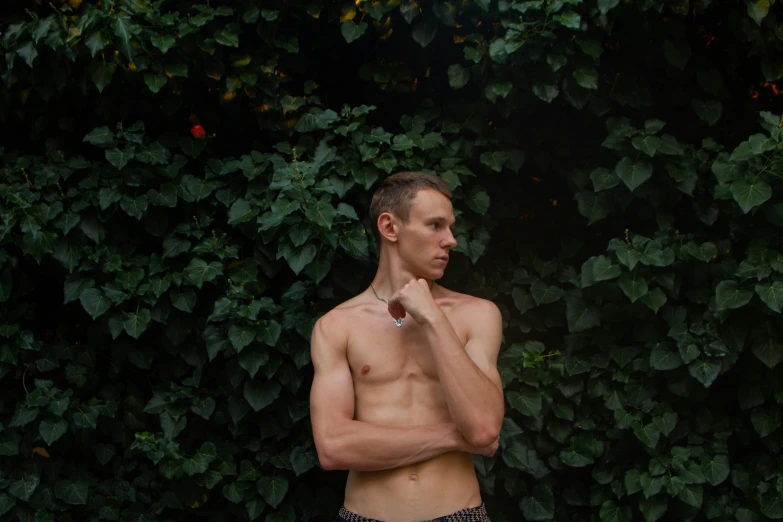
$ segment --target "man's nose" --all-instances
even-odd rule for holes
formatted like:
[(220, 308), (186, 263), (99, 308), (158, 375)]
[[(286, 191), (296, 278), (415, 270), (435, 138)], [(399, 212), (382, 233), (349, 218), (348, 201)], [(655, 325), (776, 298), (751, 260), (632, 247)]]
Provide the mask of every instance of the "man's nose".
[(457, 241), (453, 234), (451, 230), (449, 228), (448, 233), (448, 234), (445, 241), (444, 248), (448, 248), (451, 249), (456, 247), (457, 245)]

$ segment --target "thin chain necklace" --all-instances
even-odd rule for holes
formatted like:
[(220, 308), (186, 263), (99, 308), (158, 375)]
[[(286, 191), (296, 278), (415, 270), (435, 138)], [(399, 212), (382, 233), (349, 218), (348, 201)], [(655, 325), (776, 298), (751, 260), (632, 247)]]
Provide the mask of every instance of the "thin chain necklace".
[[(389, 304), (387, 299), (379, 296), (372, 283), (370, 285), (373, 291), (373, 292), (378, 299), (384, 302), (388, 305)], [(396, 319), (392, 318), (395, 324), (398, 328), (403, 326), (404, 318)]]
[[(387, 299), (379, 296), (372, 283), (372, 281), (370, 284), (371, 288), (377, 299), (381, 300), (382, 301), (388, 305), (389, 304)], [(392, 318), (395, 324), (398, 328), (403, 326), (404, 318), (396, 319)], [(432, 286), (434, 286), (434, 284), (430, 284), (429, 286), (431, 291), (432, 290)]]

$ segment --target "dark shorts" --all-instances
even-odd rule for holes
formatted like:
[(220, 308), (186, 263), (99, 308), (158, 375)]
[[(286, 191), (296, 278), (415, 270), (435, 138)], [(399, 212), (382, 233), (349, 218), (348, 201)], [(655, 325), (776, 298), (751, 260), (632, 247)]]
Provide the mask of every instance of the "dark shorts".
[[(431, 520), (420, 522), (490, 522), (484, 503), (476, 507), (463, 509), (451, 514), (442, 516)], [(340, 522), (383, 522), (376, 519), (367, 518), (347, 510), (343, 505), (339, 512)]]

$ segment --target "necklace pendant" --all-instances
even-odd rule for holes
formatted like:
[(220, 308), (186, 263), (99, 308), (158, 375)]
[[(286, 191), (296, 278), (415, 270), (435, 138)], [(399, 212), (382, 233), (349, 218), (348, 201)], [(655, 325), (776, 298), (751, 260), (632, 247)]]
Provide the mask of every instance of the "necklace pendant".
[(404, 319), (402, 318), (400, 319), (393, 319), (394, 322), (397, 327), (402, 327)]

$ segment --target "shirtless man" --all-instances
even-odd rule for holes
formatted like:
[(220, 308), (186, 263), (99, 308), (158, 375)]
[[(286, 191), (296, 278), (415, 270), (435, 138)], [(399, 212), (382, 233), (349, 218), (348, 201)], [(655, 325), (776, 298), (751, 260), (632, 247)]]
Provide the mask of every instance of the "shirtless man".
[(373, 198), (370, 211), (380, 246), (380, 263), (371, 287), (322, 316), (314, 326), (310, 348), (315, 371), (310, 398), (312, 429), (321, 466), (327, 470), (349, 470), (343, 506), (339, 514), (342, 521), (414, 522), (428, 520), (487, 521), (471, 454), (491, 456), (496, 452), (504, 411), (503, 391), (496, 363), (501, 341), (502, 319), (498, 308), (492, 302), (451, 291), (436, 284), (447, 266), (449, 251), (457, 245), (452, 230), (455, 221), (449, 187), (437, 176), (408, 172), (392, 175), (381, 184)]

